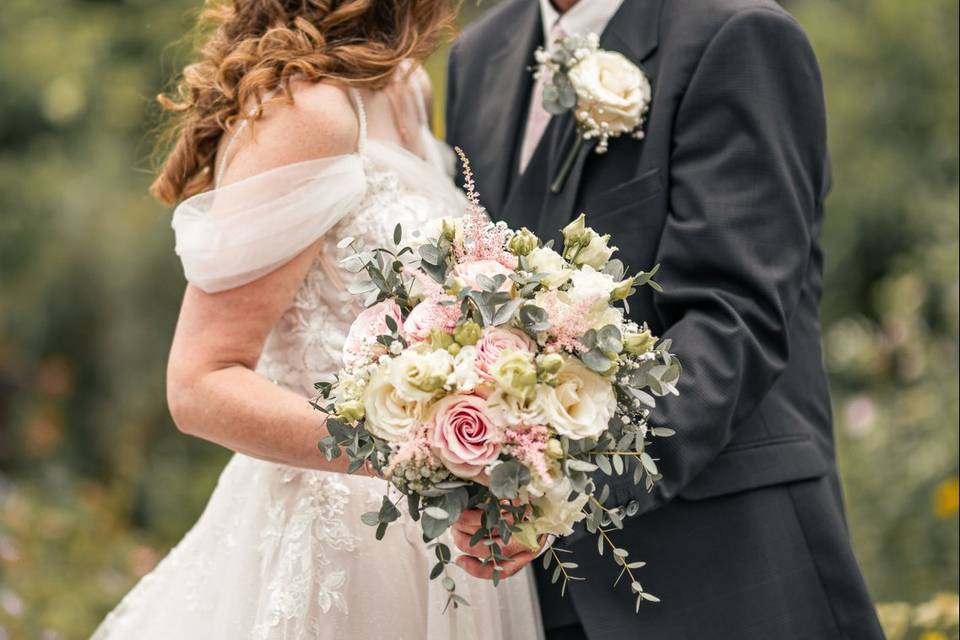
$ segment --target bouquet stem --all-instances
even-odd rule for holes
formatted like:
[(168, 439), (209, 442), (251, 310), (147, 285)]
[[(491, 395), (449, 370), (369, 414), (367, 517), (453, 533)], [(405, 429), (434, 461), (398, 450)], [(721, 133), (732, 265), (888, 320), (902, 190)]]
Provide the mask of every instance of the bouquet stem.
[(550, 188), (552, 193), (557, 194), (561, 192), (572, 169), (578, 155), (584, 143), (584, 139), (578, 132), (576, 140), (560, 169)]

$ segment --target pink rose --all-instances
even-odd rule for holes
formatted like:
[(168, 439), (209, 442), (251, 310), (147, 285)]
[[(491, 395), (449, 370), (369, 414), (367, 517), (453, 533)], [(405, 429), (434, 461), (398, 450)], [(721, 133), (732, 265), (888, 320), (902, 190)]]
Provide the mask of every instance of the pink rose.
[(418, 341), (428, 340), (433, 329), (438, 329), (448, 332), (452, 332), (460, 316), (459, 306), (455, 304), (441, 304), (437, 299), (427, 298), (419, 303), (412, 309), (403, 325), (404, 331), (410, 339)]
[(343, 361), (345, 366), (350, 368), (361, 363), (382, 352), (382, 345), (376, 342), (377, 338), (381, 335), (387, 335), (392, 333), (385, 319), (388, 315), (394, 320), (398, 328), (402, 326), (402, 314), (400, 308), (391, 298), (380, 302), (364, 310), (353, 322), (346, 338), (343, 353)]
[(454, 475), (466, 479), (475, 479), (483, 473), (485, 467), (496, 460), (500, 451), (503, 436), (485, 413), (485, 401), (476, 395), (451, 395), (443, 398), (436, 402), (432, 408), (428, 425), (429, 440), (435, 454)]
[(495, 364), (503, 352), (508, 350), (517, 351), (535, 351), (534, 343), (527, 335), (517, 330), (498, 327), (487, 327), (476, 345), (476, 367), (481, 376), (488, 380), (492, 380), (492, 371)]
[(462, 279), (471, 289), (483, 289), (477, 282), (477, 278), (480, 274), (491, 278), (496, 275), (503, 275), (507, 278), (500, 290), (507, 290), (512, 286), (512, 282), (508, 277), (514, 272), (495, 260), (475, 260), (458, 264), (453, 268), (454, 275)]

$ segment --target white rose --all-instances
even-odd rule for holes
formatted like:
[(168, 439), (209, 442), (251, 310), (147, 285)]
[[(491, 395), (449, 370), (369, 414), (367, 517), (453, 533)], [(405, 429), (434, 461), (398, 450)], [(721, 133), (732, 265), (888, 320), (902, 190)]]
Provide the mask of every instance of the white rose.
[(425, 342), (410, 348), (392, 360), (389, 369), (390, 382), (402, 398), (414, 402), (428, 402), (445, 386), (448, 376), (453, 372), (454, 364), (453, 357), (444, 349), (432, 350)]
[(609, 421), (615, 413), (617, 405), (615, 394), (609, 381), (590, 370), (577, 359), (569, 356), (557, 375), (557, 385), (549, 389), (540, 400), (547, 423), (559, 433), (575, 440), (598, 436), (607, 429)]
[(453, 369), (452, 373), (448, 376), (447, 385), (455, 391), (464, 392), (472, 392), (480, 383), (480, 377), (476, 369), (476, 348), (473, 346), (462, 347), (454, 359)]
[(419, 423), (422, 413), (423, 403), (410, 400), (399, 394), (390, 379), (390, 364), (379, 368), (371, 378), (364, 396), (365, 425), (367, 430), (375, 436), (391, 442), (404, 438)]
[(547, 489), (543, 496), (532, 501), (539, 514), (532, 523), (537, 534), (551, 534), (561, 536), (570, 535), (573, 531), (573, 526), (584, 518), (583, 507), (589, 498), (588, 494), (580, 493), (571, 501), (567, 500), (573, 488), (570, 481), (566, 476)]
[(638, 67), (618, 52), (599, 50), (591, 53), (585, 57), (569, 71), (569, 78), (578, 96), (576, 111), (580, 121), (593, 120), (600, 129), (605, 128), (614, 136), (633, 131), (640, 125), (651, 98), (651, 89), (648, 79)]
[(538, 247), (530, 252), (526, 257), (527, 265), (534, 274), (542, 273), (549, 274), (542, 280), (543, 284), (549, 288), (555, 288), (560, 286), (568, 280), (571, 274), (568, 264), (560, 254), (550, 248)]
[(609, 299), (616, 284), (612, 276), (598, 271), (586, 264), (582, 269), (574, 272), (571, 277), (571, 286), (568, 293), (572, 301), (579, 302), (598, 297), (606, 303)]

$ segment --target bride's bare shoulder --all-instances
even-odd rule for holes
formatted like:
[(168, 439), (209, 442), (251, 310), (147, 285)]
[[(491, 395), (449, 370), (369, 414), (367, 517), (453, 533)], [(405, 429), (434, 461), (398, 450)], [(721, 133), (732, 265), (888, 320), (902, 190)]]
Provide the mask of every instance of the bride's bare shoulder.
[(262, 116), (243, 132), (235, 144), (235, 150), (227, 160), (225, 183), (245, 178), (273, 168), (304, 161), (348, 154), (356, 151), (359, 132), (358, 114), (347, 90), (332, 83), (293, 81), (291, 87), (292, 102), (281, 94), (265, 103)]

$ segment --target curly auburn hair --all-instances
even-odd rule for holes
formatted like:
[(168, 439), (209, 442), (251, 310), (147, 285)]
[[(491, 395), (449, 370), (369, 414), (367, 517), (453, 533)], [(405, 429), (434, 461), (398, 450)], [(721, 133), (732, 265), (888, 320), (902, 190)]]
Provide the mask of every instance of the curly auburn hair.
[(451, 32), (458, 2), (450, 0), (207, 0), (197, 25), (203, 38), (198, 60), (184, 68), (174, 97), (157, 96), (162, 107), (174, 114), (167, 133), (173, 144), (151, 186), (151, 193), (169, 205), (208, 189), (212, 184), (217, 151), (222, 134), (248, 115), (240, 110), (249, 104), (255, 107), (251, 120), (261, 116), (265, 93), (278, 89), (291, 101), (290, 80), (295, 77), (314, 82), (325, 79), (377, 91), (387, 85), (404, 59), (422, 61), (435, 50), (444, 34)]

